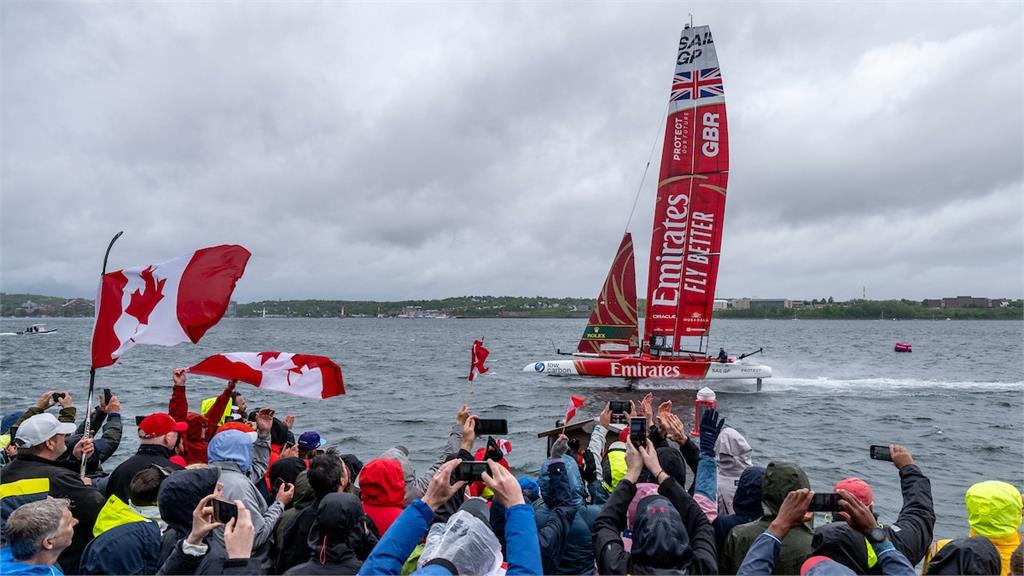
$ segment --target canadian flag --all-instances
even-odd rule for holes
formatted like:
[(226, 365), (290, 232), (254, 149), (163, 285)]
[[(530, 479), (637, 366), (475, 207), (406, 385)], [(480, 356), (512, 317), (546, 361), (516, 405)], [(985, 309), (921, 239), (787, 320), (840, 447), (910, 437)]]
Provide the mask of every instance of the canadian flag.
[(264, 352), (243, 352), (227, 353), (211, 356), (188, 369), (189, 373), (245, 382), (260, 388), (312, 399), (325, 399), (345, 393), (341, 368), (327, 357), (323, 356), (268, 351)]
[(124, 269), (104, 274), (99, 287), (92, 343), (92, 369), (113, 365), (127, 350), (138, 344), (170, 346), (189, 341), (195, 343), (222, 318), (227, 309), (235, 285), (244, 272), (250, 253), (239, 245), (223, 245), (206, 248), (159, 264)]
[(482, 340), (474, 340), (471, 350), (471, 365), (468, 379), (470, 382), (474, 381), (476, 375), (485, 373), (489, 370), (484, 364), (490, 352), (483, 346)]
[(572, 395), (570, 397), (563, 423), (563, 426), (568, 424), (569, 421), (575, 416), (577, 409), (584, 406), (584, 398)]

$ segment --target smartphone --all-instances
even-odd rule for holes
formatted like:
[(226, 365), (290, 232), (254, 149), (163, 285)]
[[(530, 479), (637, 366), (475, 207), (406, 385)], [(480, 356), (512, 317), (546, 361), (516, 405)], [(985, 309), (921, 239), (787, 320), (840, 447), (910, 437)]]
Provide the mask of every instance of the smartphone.
[(216, 522), (220, 522), (226, 524), (232, 518), (237, 518), (238, 512), (237, 506), (233, 503), (218, 499), (214, 499), (212, 502), (214, 519)]
[(103, 399), (104, 397), (103, 404), (105, 405), (109, 403), (111, 399), (112, 395), (112, 391), (108, 388), (104, 388), (103, 391)]
[(839, 506), (840, 496), (836, 493), (815, 493), (808, 508), (809, 512), (837, 512), (843, 509)]
[(65, 393), (61, 392), (54, 392), (52, 395), (52, 401), (54, 404), (59, 403), (60, 400), (64, 397), (65, 397)]
[(471, 482), (480, 481), (484, 472), (489, 470), (488, 466), (486, 461), (467, 461), (461, 463), (454, 471), (452, 477), (452, 482), (464, 481)]
[(477, 436), (486, 435), (508, 435), (508, 429), (507, 420), (503, 419), (476, 419), (474, 429)]
[(647, 428), (647, 421), (646, 417), (635, 417), (630, 419), (629, 428), (630, 441), (636, 446), (641, 446), (646, 445), (648, 433)]
[(612, 414), (624, 414), (629, 412), (629, 401), (624, 401), (613, 400), (609, 402), (610, 406), (610, 410)]
[(878, 445), (870, 445), (870, 458), (872, 459), (886, 461), (892, 461), (890, 449), (888, 446)]

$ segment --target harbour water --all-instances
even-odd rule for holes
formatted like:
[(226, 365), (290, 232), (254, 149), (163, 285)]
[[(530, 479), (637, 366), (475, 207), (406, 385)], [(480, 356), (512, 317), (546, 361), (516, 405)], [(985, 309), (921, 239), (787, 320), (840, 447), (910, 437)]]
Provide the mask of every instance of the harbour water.
[[(869, 444), (904, 443), (931, 479), (937, 515), (936, 536), (967, 534), (963, 495), (972, 482), (998, 478), (1024, 488), (1024, 321), (822, 321), (718, 320), (713, 326), (712, 347), (724, 346), (732, 356), (764, 346), (766, 354), (753, 357), (773, 368), (774, 375), (757, 394), (753, 383), (740, 381), (715, 384), (720, 408), (729, 423), (746, 435), (761, 466), (774, 459), (798, 462), (807, 472), (816, 491), (829, 491), (837, 480), (853, 475), (867, 479), (875, 489), (876, 510), (884, 522), (896, 519), (900, 505), (898, 474), (891, 464), (868, 459)], [(241, 384), (251, 407), (269, 405), (296, 416), (296, 432), (316, 430), (332, 444), (368, 460), (394, 443), (407, 446), (420, 471), (432, 461), (442, 447), (457, 408), (465, 401), (482, 417), (508, 418), (513, 451), (508, 459), (518, 474), (535, 474), (544, 457), (544, 443), (536, 436), (563, 415), (569, 394), (584, 396), (587, 404), (576, 418), (590, 417), (609, 399), (638, 399), (650, 389), (658, 401), (670, 399), (689, 426), (697, 382), (639, 382), (640, 390), (628, 391), (623, 380), (545, 377), (520, 371), (529, 362), (554, 358), (554, 348), (573, 349), (585, 322), (577, 320), (225, 319), (194, 346), (135, 348), (113, 367), (98, 371), (96, 391), (108, 386), (122, 398), (126, 440), (110, 465), (134, 451), (134, 416), (167, 409), (171, 370), (219, 352), (275, 350), (328, 355), (344, 368), (347, 395), (325, 401), (312, 401), (261, 391)], [(68, 390), (81, 410), (87, 389), (91, 319), (47, 319), (56, 334), (0, 337), (0, 403), (4, 412), (33, 404), (45, 390)], [(471, 341), (485, 336), (491, 371), (471, 385), (466, 381)], [(193, 405), (221, 390), (223, 382), (197, 377), (189, 379), (189, 398)], [(22, 330), (29, 320), (0, 318), (0, 333)], [(895, 341), (912, 342), (913, 354), (893, 353)]]

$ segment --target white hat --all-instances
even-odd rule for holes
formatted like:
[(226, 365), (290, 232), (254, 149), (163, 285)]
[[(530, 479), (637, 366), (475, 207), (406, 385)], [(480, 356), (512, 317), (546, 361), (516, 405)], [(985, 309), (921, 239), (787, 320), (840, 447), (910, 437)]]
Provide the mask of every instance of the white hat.
[(43, 413), (28, 418), (18, 426), (15, 438), (17, 446), (24, 448), (33, 447), (41, 444), (58, 434), (70, 434), (76, 431), (76, 424), (60, 422), (53, 414)]

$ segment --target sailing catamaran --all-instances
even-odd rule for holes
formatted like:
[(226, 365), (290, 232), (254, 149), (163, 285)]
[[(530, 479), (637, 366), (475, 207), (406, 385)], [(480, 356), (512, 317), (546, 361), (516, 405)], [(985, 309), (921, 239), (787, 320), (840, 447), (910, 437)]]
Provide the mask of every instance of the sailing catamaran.
[(523, 371), (555, 375), (580, 375), (604, 377), (682, 379), (756, 379), (760, 390), (761, 379), (771, 377), (770, 367), (741, 361), (746, 355), (723, 362), (708, 355), (708, 342), (720, 254), (729, 166), (727, 127), (723, 80), (709, 26), (685, 27), (681, 36), (671, 91), (656, 202), (649, 268), (643, 343), (638, 340), (635, 271), (631, 234), (625, 234), (577, 349), (570, 359), (531, 363)]

